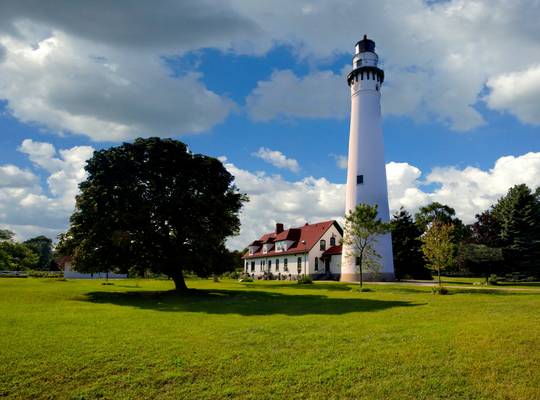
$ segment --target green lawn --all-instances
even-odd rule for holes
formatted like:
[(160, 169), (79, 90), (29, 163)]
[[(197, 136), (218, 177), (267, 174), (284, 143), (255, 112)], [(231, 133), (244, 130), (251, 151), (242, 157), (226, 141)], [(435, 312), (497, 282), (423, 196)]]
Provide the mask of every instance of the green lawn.
[(213, 282), (200, 279), (188, 282), (194, 293), (180, 297), (171, 293), (172, 283), (165, 281), (114, 281), (114, 285), (102, 285), (103, 281), (90, 281), (7, 278), (0, 280), (0, 398), (138, 398), (200, 399), (241, 398), (263, 399), (267, 398), (466, 399), (540, 399), (540, 291), (495, 292), (483, 289), (444, 296), (432, 295), (429, 288), (401, 285), (372, 285), (373, 293), (351, 290), (352, 285), (329, 283), (301, 286), (291, 283), (275, 282), (240, 283), (231, 281)]

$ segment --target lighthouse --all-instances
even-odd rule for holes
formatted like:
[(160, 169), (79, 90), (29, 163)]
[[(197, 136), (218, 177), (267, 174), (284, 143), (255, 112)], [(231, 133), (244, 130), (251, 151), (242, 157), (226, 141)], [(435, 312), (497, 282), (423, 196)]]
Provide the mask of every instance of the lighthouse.
[[(346, 192), (346, 213), (352, 210), (360, 203), (378, 206), (378, 217), (385, 222), (389, 222), (389, 210), (381, 116), (381, 88), (384, 81), (384, 71), (378, 67), (378, 56), (375, 52), (375, 42), (365, 36), (355, 45), (355, 53), (352, 60), (352, 70), (348, 75), (347, 80), (351, 93), (351, 109)], [(374, 248), (381, 257), (380, 262), (383, 266), (380, 271), (382, 279), (393, 279), (394, 273), (391, 235), (387, 234), (378, 238)], [(344, 244), (342, 256), (341, 273), (340, 280), (345, 281), (358, 281), (358, 268), (356, 264), (356, 257), (350, 256), (352, 249)], [(367, 279), (373, 278), (366, 274)]]

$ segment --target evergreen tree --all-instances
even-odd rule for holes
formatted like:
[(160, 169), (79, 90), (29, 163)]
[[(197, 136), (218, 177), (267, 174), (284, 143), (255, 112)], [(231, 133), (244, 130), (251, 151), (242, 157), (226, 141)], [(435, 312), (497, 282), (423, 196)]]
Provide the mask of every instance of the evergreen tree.
[(402, 207), (393, 217), (391, 222), (392, 242), (393, 250), (395, 275), (397, 279), (402, 279), (408, 277), (415, 279), (432, 279), (430, 270), (426, 268), (421, 248), (422, 243), (421, 240), (422, 231), (413, 220), (411, 215)]
[(534, 193), (525, 183), (511, 188), (506, 196), (500, 199), (493, 209), (494, 216), (500, 225), (500, 232), (499, 236), (501, 243), (504, 248), (505, 260), (512, 267), (514, 271), (532, 273), (540, 276), (540, 202), (538, 196), (538, 190)]

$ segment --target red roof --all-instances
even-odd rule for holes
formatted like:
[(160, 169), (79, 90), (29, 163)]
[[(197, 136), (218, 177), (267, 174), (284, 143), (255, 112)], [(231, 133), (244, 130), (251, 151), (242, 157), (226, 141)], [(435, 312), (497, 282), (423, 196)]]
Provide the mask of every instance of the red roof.
[(330, 220), (313, 224), (307, 224), (301, 227), (288, 229), (278, 234), (274, 232), (268, 233), (264, 235), (258, 240), (252, 243), (259, 241), (262, 243), (268, 242), (270, 238), (274, 241), (289, 240), (293, 241), (293, 242), (287, 251), (276, 252), (275, 247), (266, 253), (262, 253), (262, 245), (254, 254), (250, 255), (248, 251), (242, 258), (248, 259), (274, 256), (279, 255), (295, 253), (303, 253), (309, 251), (312, 247), (316, 245), (322, 236), (334, 223), (339, 231), (342, 232), (342, 230), (335, 220)]
[(342, 245), (337, 245), (329, 248), (322, 254), (323, 258), (325, 256), (337, 255), (342, 254)]

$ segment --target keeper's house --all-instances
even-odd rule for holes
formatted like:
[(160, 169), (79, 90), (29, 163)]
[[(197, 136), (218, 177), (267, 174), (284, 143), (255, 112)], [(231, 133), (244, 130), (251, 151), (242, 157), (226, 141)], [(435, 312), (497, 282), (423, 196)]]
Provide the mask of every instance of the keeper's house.
[(343, 234), (343, 230), (335, 220), (331, 220), (312, 224), (306, 224), (301, 227), (284, 230), (283, 224), (278, 223), (274, 232), (265, 234), (259, 239), (254, 241), (248, 246), (248, 250), (244, 256), (244, 272), (254, 278), (295, 279), (300, 275), (308, 275), (315, 279), (339, 279), (341, 272), (341, 241)]

